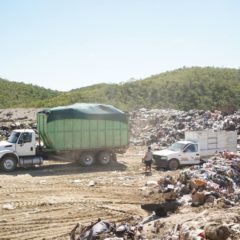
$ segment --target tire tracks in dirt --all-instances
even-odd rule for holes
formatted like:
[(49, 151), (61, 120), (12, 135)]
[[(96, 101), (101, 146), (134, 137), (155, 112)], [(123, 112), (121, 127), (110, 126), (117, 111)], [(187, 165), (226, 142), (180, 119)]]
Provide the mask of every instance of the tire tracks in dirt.
[[(21, 169), (12, 174), (1, 174), (0, 185), (0, 240), (10, 240), (14, 239), (23, 240), (29, 239), (40, 240), (48, 240), (52, 239), (63, 240), (69, 239), (69, 233), (74, 226), (78, 222), (85, 225), (100, 218), (110, 221), (120, 221), (134, 215), (141, 215), (142, 211), (140, 208), (141, 198), (136, 189), (143, 184), (141, 175), (131, 171), (131, 167), (123, 171), (118, 171), (112, 167), (108, 169), (106, 166), (102, 171), (100, 166), (92, 167), (89, 172), (86, 168), (80, 168), (76, 170), (75, 165), (58, 165), (48, 165), (41, 169)], [(13, 210), (2, 209), (2, 206), (7, 203), (13, 206)], [(89, 181), (94, 181), (96, 184), (90, 188)], [(134, 161), (130, 164), (134, 164)]]

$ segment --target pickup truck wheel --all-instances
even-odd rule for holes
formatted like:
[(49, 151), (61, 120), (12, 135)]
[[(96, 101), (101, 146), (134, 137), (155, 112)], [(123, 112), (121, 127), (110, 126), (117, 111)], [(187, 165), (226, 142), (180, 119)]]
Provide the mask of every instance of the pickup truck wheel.
[(15, 157), (11, 156), (5, 156), (2, 160), (0, 164), (2, 170), (6, 172), (10, 172), (15, 170), (17, 166), (17, 161)]
[(105, 165), (109, 164), (112, 160), (112, 153), (108, 151), (103, 151), (101, 152), (100, 152), (97, 159), (100, 164)]
[(94, 154), (90, 153), (83, 153), (80, 157), (80, 164), (84, 166), (89, 166), (93, 165), (95, 161), (95, 157)]
[(171, 170), (177, 170), (179, 167), (179, 163), (177, 159), (171, 159), (168, 164), (168, 169)]

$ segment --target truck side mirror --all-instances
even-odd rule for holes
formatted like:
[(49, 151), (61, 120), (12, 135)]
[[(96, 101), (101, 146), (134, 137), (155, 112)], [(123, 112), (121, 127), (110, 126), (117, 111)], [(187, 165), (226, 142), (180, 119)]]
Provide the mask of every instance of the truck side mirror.
[(18, 144), (22, 145), (24, 142), (22, 139), (19, 139)]

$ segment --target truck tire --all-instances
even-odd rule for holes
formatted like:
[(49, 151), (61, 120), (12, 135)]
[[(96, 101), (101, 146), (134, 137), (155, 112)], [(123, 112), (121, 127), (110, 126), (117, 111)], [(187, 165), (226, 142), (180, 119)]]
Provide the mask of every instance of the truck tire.
[(179, 161), (176, 159), (171, 159), (168, 163), (168, 169), (171, 170), (177, 170), (179, 167)]
[(105, 165), (106, 165), (112, 162), (113, 158), (113, 154), (111, 152), (107, 151), (103, 151), (99, 153), (97, 159), (100, 164)]
[(94, 164), (95, 162), (95, 157), (93, 153), (87, 152), (85, 153), (83, 153), (80, 157), (80, 164), (83, 166), (90, 166)]
[(2, 170), (6, 172), (10, 172), (15, 170), (17, 166), (17, 161), (16, 157), (8, 155), (6, 157), (5, 155), (1, 161), (0, 166)]

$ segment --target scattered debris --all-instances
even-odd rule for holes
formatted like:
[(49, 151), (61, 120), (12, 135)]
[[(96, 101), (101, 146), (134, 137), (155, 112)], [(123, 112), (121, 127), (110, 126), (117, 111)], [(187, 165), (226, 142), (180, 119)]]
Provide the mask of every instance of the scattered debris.
[(76, 184), (80, 184), (81, 182), (81, 180), (79, 179), (74, 179), (76, 180), (72, 180), (71, 183)]
[(14, 204), (12, 203), (7, 203), (3, 204), (2, 208), (8, 210), (14, 210), (15, 208)]
[(92, 180), (92, 182), (91, 180), (88, 184), (88, 186), (92, 187), (96, 185), (96, 182)]
[[(76, 225), (72, 230), (70, 234), (70, 240), (85, 240), (106, 239), (134, 239), (134, 236), (137, 230), (141, 230), (138, 228), (130, 226), (128, 223), (121, 223), (118, 227), (114, 222), (112, 223), (99, 219), (97, 221), (93, 223), (88, 226), (81, 226), (78, 222)], [(78, 229), (79, 233), (77, 235), (77, 231)]]
[(37, 131), (36, 118), (36, 114), (40, 109), (23, 109), (17, 108), (19, 109), (0, 109), (0, 139), (5, 139), (9, 137), (12, 130), (17, 129), (33, 129)]

